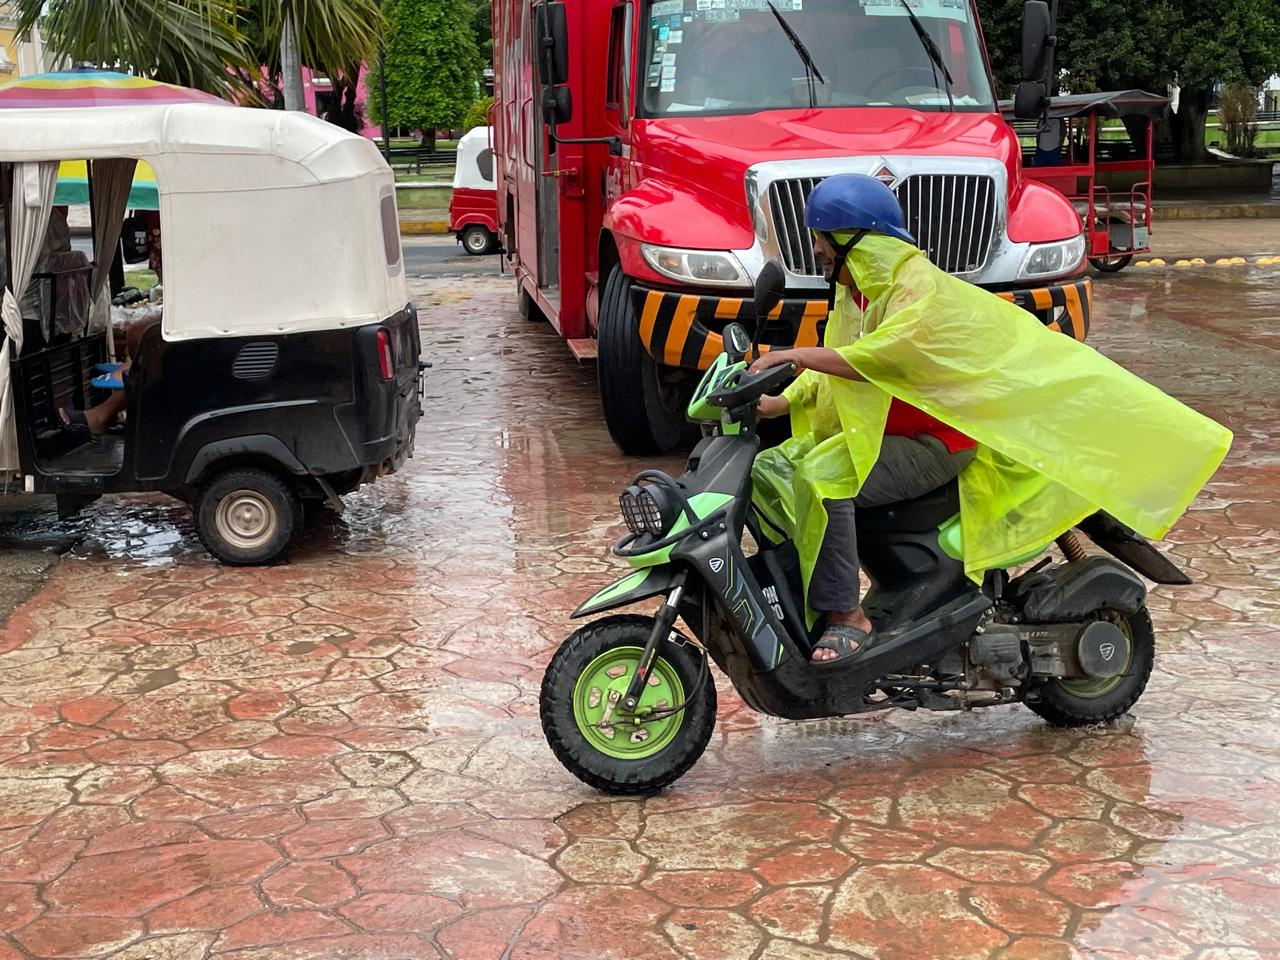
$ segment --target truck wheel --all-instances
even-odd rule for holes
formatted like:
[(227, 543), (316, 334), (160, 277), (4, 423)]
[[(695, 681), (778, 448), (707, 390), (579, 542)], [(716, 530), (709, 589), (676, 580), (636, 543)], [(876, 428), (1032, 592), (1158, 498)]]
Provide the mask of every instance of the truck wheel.
[(1130, 615), (1108, 610), (1102, 615), (1116, 624), (1129, 641), (1129, 658), (1122, 673), (1109, 679), (1048, 680), (1035, 687), (1036, 698), (1026, 700), (1026, 706), (1053, 726), (1070, 727), (1105, 723), (1120, 717), (1134, 705), (1145, 689), (1154, 665), (1155, 643), (1153, 624), (1145, 607)]
[(518, 280), (516, 293), (520, 318), (532, 322), (540, 322), (546, 319), (537, 303), (532, 296), (525, 288), (522, 282)]
[(497, 244), (497, 238), (485, 227), (478, 225), (469, 225), (461, 232), (460, 239), (465, 251), (471, 255), (477, 256), (490, 254), (496, 250)]
[(601, 301), (598, 335), (598, 365), (599, 387), (606, 425), (615, 444), (625, 453), (631, 455), (650, 455), (668, 452), (679, 444), (689, 428), (686, 412), (691, 383), (681, 372), (656, 362), (640, 342), (638, 322), (631, 299), (632, 282), (619, 267), (614, 267), (607, 280)]
[(233, 468), (218, 474), (201, 489), (193, 506), (197, 532), (203, 544), (214, 557), (227, 565), (262, 565), (281, 558), (295, 539), (301, 527), (303, 516), (301, 500), (293, 484), (272, 473), (257, 468)]
[[(661, 790), (681, 777), (702, 755), (712, 735), (716, 717), (716, 689), (700, 653), (688, 643), (665, 640), (659, 646), (649, 684), (641, 698), (638, 715), (616, 710), (607, 726), (603, 720), (611, 695), (624, 693), (641, 658), (653, 621), (647, 617), (618, 614), (586, 625), (565, 640), (548, 665), (541, 688), (540, 713), (544, 733), (554, 754), (571, 773), (588, 785), (611, 794), (648, 794)], [(644, 716), (683, 704), (683, 710), (645, 720)]]

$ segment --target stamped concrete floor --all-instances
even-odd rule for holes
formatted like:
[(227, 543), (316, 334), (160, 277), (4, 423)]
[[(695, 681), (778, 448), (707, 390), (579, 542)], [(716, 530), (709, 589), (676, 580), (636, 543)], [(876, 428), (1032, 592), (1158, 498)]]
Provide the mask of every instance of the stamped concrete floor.
[[(118, 960), (465, 958), (471, 960), (946, 958), (1280, 958), (1280, 468), (1276, 398), (1280, 393), (1280, 269), (1127, 273), (1099, 284), (1094, 343), (1121, 362), (1233, 427), (1238, 438), (1229, 462), (1168, 542), (1196, 585), (1153, 595), (1160, 659), (1148, 692), (1131, 717), (1109, 729), (1055, 733), (1021, 707), (954, 715), (884, 714), (852, 721), (793, 723), (755, 716), (723, 688), (718, 729), (708, 754), (673, 790), (649, 800), (614, 802), (579, 785), (553, 759), (538, 728), (536, 694), (544, 663), (569, 628), (566, 613), (614, 572), (605, 547), (618, 532), (615, 493), (636, 466), (616, 455), (599, 421), (591, 368), (577, 366), (549, 328), (516, 317), (507, 280), (418, 284), (431, 375), (417, 461), (352, 499), (345, 518), (317, 517), (288, 565), (254, 570), (219, 568), (199, 550), (183, 507), (157, 497), (102, 502), (66, 528), (85, 538), (0, 632), (0, 958), (112, 957)], [(42, 513), (10, 521), (43, 530), (54, 522)]]

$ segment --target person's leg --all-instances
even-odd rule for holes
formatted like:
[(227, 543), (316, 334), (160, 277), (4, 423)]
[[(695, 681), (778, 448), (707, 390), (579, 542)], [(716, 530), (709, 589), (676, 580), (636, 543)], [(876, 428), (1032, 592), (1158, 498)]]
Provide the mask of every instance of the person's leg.
[[(952, 454), (938, 438), (926, 435), (916, 438), (885, 436), (879, 458), (854, 500), (825, 501), (828, 515), (828, 528), (810, 581), (809, 604), (815, 610), (826, 614), (828, 627), (843, 628), (844, 647), (856, 653), (858, 641), (850, 629), (870, 635), (873, 627), (861, 606), (856, 530), (856, 508), (878, 506), (919, 497), (955, 479), (974, 457), (972, 450)], [(816, 662), (833, 660), (843, 655), (833, 637), (830, 645), (815, 649), (812, 659)]]
[[(126, 401), (124, 389), (112, 390), (105, 401), (78, 414), (94, 436), (103, 434), (121, 412), (125, 409)], [(60, 408), (58, 412), (64, 425), (71, 427), (79, 419), (65, 408)]]
[(854, 500), (825, 500), (827, 526), (817, 560), (809, 581), (808, 602), (812, 609), (826, 615), (826, 627), (821, 643), (812, 653), (812, 660), (819, 663), (857, 652), (862, 638), (841, 628), (847, 627), (866, 636), (871, 634), (872, 626), (859, 605), (860, 588)]

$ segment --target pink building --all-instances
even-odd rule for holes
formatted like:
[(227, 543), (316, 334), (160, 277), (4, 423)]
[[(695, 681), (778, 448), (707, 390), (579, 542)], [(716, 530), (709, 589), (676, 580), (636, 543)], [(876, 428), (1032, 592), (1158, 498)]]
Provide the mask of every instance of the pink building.
[[(331, 101), (336, 96), (333, 83), (329, 78), (304, 68), (303, 74), (304, 86), (304, 100), (307, 112), (318, 116), (328, 107), (327, 101)], [(357, 100), (364, 108), (364, 113), (368, 115), (369, 95), (366, 83), (369, 73), (367, 69), (362, 71), (357, 90)], [(360, 132), (363, 136), (373, 139), (381, 138), (381, 126), (366, 123)]]

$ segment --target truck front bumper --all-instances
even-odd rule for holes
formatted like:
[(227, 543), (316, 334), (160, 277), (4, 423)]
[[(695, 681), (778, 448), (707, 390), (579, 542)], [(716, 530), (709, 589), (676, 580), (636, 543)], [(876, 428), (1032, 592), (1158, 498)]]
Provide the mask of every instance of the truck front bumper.
[[(641, 340), (651, 357), (668, 366), (702, 370), (708, 368), (724, 347), (721, 332), (730, 321), (750, 321), (753, 316), (752, 299), (654, 290), (635, 285), (631, 292)], [(1050, 328), (1083, 341), (1089, 329), (1093, 285), (1087, 277), (1076, 281), (1025, 290), (995, 291), (997, 295), (1032, 313)], [(761, 338), (762, 349), (820, 345), (827, 315), (827, 300), (787, 299), (771, 312)]]

